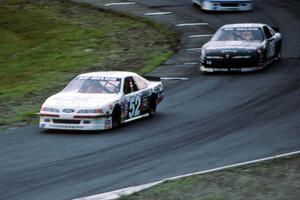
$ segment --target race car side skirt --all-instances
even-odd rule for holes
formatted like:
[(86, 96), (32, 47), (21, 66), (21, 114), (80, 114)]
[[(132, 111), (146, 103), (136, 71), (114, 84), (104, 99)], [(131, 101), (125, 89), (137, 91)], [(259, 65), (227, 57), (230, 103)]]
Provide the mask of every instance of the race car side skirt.
[(139, 119), (146, 117), (150, 116), (149, 115), (149, 113), (145, 113), (147, 114), (140, 115), (136, 117), (125, 120), (124, 123), (125, 123)]

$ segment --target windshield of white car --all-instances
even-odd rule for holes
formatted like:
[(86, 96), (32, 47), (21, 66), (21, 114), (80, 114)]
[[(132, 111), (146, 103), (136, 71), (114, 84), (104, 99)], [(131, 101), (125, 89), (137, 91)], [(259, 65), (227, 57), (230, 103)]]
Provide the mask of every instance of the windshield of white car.
[(263, 41), (264, 39), (263, 34), (261, 29), (257, 27), (236, 27), (232, 28), (223, 28), (221, 29), (213, 36), (212, 41)]
[(81, 76), (74, 79), (66, 86), (62, 92), (74, 92), (78, 93), (103, 94), (112, 94), (119, 93), (120, 91), (121, 82), (121, 78), (107, 77), (84, 76)]

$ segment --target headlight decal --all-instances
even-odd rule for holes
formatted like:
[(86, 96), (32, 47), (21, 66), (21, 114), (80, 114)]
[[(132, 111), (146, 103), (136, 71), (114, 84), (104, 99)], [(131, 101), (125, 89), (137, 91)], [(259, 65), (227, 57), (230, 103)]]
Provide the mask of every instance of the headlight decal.
[(48, 112), (59, 113), (60, 112), (59, 109), (48, 107), (42, 107), (41, 111)]

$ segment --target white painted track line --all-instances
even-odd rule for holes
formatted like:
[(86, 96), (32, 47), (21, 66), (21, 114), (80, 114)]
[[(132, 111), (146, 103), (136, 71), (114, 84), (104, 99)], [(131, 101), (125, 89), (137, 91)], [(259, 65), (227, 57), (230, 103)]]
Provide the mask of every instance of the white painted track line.
[(210, 37), (214, 35), (212, 34), (205, 34), (201, 35), (192, 35), (187, 37), (194, 38), (206, 37)]
[(118, 2), (114, 3), (109, 3), (103, 5), (108, 7), (110, 6), (114, 6), (129, 5), (133, 5), (137, 3), (134, 2)]
[(189, 26), (204, 26), (209, 24), (207, 23), (185, 23), (181, 24), (177, 24), (176, 26), (178, 27)]
[(300, 154), (300, 150), (298, 151), (296, 151), (287, 153), (274, 156), (258, 159), (250, 161), (243, 162), (225, 166), (212, 169), (202, 171), (188, 174), (174, 177), (166, 179), (164, 180), (174, 180), (178, 179), (195, 175), (199, 175), (209, 173), (218, 171), (227, 169), (239, 167), (252, 164), (258, 163), (266, 161), (274, 160), (274, 159), (286, 157), (294, 155)]
[(192, 62), (188, 63), (184, 63), (184, 65), (195, 65), (199, 63), (196, 62)]
[(146, 16), (150, 16), (163, 15), (172, 14), (172, 12), (152, 12), (154, 13), (149, 13), (143, 14)]
[(189, 51), (201, 51), (203, 49), (201, 48), (190, 48), (185, 50)]
[(75, 199), (73, 200), (111, 200), (119, 198), (122, 196), (127, 195), (131, 195), (129, 194), (135, 193), (148, 188), (156, 185), (160, 183), (162, 183), (162, 181), (157, 181), (159, 182), (154, 182), (137, 186), (131, 187), (126, 188), (104, 193), (87, 197), (86, 197)]
[(239, 167), (247, 165), (261, 162), (268, 161), (279, 158), (300, 154), (300, 150), (288, 153), (278, 155), (259, 159), (245, 162), (239, 163), (234, 164), (216, 168), (197, 172), (179, 176), (169, 178), (159, 181), (141, 185), (137, 186), (130, 187), (113, 191), (100, 194), (87, 197), (79, 198), (73, 200), (111, 200), (119, 198), (125, 195), (129, 195), (157, 185), (166, 181), (174, 180), (191, 176), (204, 174), (232, 168)]

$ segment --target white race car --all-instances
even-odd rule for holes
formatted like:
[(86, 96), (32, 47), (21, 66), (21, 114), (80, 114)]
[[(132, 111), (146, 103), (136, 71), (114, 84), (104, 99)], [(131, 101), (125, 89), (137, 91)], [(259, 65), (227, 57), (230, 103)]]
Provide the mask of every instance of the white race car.
[(149, 81), (135, 73), (129, 72), (115, 72), (97, 72), (82, 74), (73, 79), (62, 91), (48, 98), (43, 104), (39, 114), (40, 118), (39, 127), (43, 129), (56, 129), (79, 130), (99, 130), (115, 128), (121, 124), (136, 119), (147, 116), (151, 116), (155, 114), (157, 104), (161, 102), (164, 96), (163, 87), (161, 81)]
[(196, 5), (200, 6), (202, 10), (217, 11), (248, 11), (252, 10), (252, 0), (192, 0), (193, 4)]

